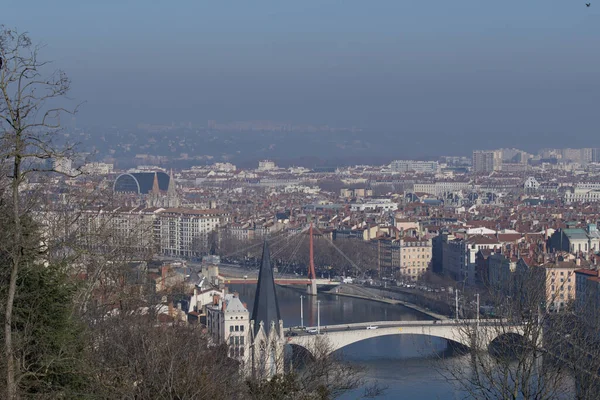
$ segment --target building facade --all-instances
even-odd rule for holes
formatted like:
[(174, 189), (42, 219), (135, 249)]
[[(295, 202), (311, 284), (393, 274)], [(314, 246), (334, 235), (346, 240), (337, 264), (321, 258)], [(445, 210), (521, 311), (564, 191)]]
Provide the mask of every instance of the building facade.
[(395, 160), (390, 164), (390, 168), (393, 172), (397, 172), (402, 173), (412, 171), (419, 173), (436, 173), (439, 168), (439, 163), (436, 161), (426, 161), (404, 160)]
[(212, 305), (206, 307), (207, 316), (206, 320), (209, 333), (213, 342), (217, 344), (224, 343), (228, 344), (228, 351), (229, 357), (236, 359), (244, 366), (247, 364), (250, 354), (249, 332), (250, 328), (250, 322), (249, 313), (246, 307), (240, 300), (237, 294), (226, 294), (222, 297), (215, 294)]
[(498, 171), (502, 169), (502, 152), (499, 150), (485, 151), (487, 150), (477, 150), (473, 152), (473, 173), (490, 173), (494, 171)]
[(170, 208), (162, 211), (159, 215), (159, 221), (160, 253), (164, 255), (190, 257), (198, 255), (198, 249), (207, 247), (209, 235), (219, 227), (227, 223), (229, 219), (229, 214), (217, 209), (200, 210), (177, 208)]

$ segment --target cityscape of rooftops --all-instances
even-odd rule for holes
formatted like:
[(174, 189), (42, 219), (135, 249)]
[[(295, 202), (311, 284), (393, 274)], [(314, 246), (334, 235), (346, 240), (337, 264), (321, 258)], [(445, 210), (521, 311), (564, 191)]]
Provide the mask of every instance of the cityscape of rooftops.
[(386, 0), (378, 2), (217, 3), (183, 0), (175, 4), (150, 4), (142, 1), (89, 3), (61, 0), (54, 4), (9, 1), (0, 14), (0, 316), (4, 324), (0, 362), (0, 397), (8, 399), (359, 399), (600, 399), (600, 145), (597, 107), (600, 100), (600, 3), (551, 0), (483, 2), (472, 0), (412, 2)]

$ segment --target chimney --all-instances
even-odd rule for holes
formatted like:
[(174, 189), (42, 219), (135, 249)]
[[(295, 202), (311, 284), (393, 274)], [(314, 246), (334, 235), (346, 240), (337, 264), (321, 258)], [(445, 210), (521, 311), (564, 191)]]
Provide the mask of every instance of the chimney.
[(213, 294), (213, 305), (218, 305), (219, 301), (219, 296), (215, 294), (214, 296)]
[(576, 260), (576, 265), (579, 266), (581, 266), (581, 260), (578, 256)]

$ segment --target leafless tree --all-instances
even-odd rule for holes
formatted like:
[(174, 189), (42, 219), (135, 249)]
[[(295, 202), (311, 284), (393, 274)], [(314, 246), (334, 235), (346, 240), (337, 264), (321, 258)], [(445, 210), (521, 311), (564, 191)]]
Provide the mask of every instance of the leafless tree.
[(286, 364), (290, 366), (286, 373), (265, 379), (252, 379), (248, 381), (250, 398), (258, 400), (269, 399), (319, 400), (334, 399), (349, 391), (365, 386), (365, 392), (381, 394), (386, 389), (378, 385), (365, 385), (364, 368), (343, 360), (343, 355), (336, 353), (332, 354), (330, 344), (325, 335), (312, 337), (309, 344), (303, 348), (295, 348), (292, 357), (285, 360)]
[(0, 69), (0, 158), (10, 162), (10, 171), (6, 183), (9, 187), (3, 188), (10, 196), (11, 214), (9, 224), (13, 238), (9, 245), (3, 250), (9, 255), (10, 269), (7, 294), (3, 304), (4, 312), (4, 354), (6, 362), (6, 399), (14, 399), (18, 397), (18, 376), (22, 367), (16, 357), (14, 336), (13, 307), (18, 288), (17, 284), (25, 253), (29, 251), (23, 225), (24, 219), (33, 207), (35, 200), (24, 196), (24, 186), (31, 174), (49, 169), (39, 165), (45, 160), (69, 156), (71, 148), (66, 146), (59, 150), (56, 144), (56, 133), (60, 123), (60, 114), (69, 111), (56, 104), (58, 99), (63, 98), (69, 90), (69, 80), (62, 71), (55, 71), (43, 76), (50, 68), (49, 63), (39, 60), (38, 56), (40, 47), (33, 44), (28, 35), (1, 26), (0, 31), (0, 58), (2, 62)]
[[(455, 359), (450, 363), (443, 363), (440, 372), (471, 398), (482, 399), (597, 399), (600, 380), (600, 343), (597, 324), (590, 325), (569, 308), (555, 312), (548, 306), (558, 299), (558, 294), (551, 294), (547, 289), (550, 282), (543, 267), (533, 267), (526, 270), (517, 271), (512, 281), (501, 289), (490, 287), (487, 295), (488, 303), (493, 305), (496, 313), (494, 317), (475, 319), (457, 323), (457, 337), (469, 345), (464, 356)], [(567, 285), (566, 281), (556, 285)]]

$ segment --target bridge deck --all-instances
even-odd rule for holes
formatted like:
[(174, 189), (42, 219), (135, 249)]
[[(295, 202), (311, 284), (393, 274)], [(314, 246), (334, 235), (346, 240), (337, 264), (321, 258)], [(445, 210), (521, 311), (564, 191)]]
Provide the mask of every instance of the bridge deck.
[[(307, 279), (282, 278), (280, 279), (275, 279), (275, 284), (286, 285), (307, 285), (311, 284), (311, 281)], [(257, 284), (257, 278), (246, 278), (248, 279), (240, 278), (235, 278), (221, 277), (221, 278), (225, 284)], [(317, 285), (339, 285), (339, 282), (332, 281), (325, 279), (317, 279), (316, 281)]]
[(318, 329), (314, 327), (310, 327), (305, 331), (298, 328), (287, 328), (292, 331), (292, 335), (287, 334), (287, 342), (309, 348), (317, 337), (324, 337), (330, 341), (331, 351), (337, 350), (355, 342), (381, 336), (404, 334), (422, 335), (438, 337), (457, 342), (469, 347), (473, 345), (472, 336), (463, 328), (468, 327), (474, 328), (479, 324), (477, 347), (486, 348), (493, 339), (508, 332), (522, 334), (523, 330), (521, 326), (507, 326), (506, 321), (498, 320), (472, 320), (446, 320), (444, 321), (377, 321), (365, 323), (337, 325), (321, 326), (319, 335), (307, 331)]

